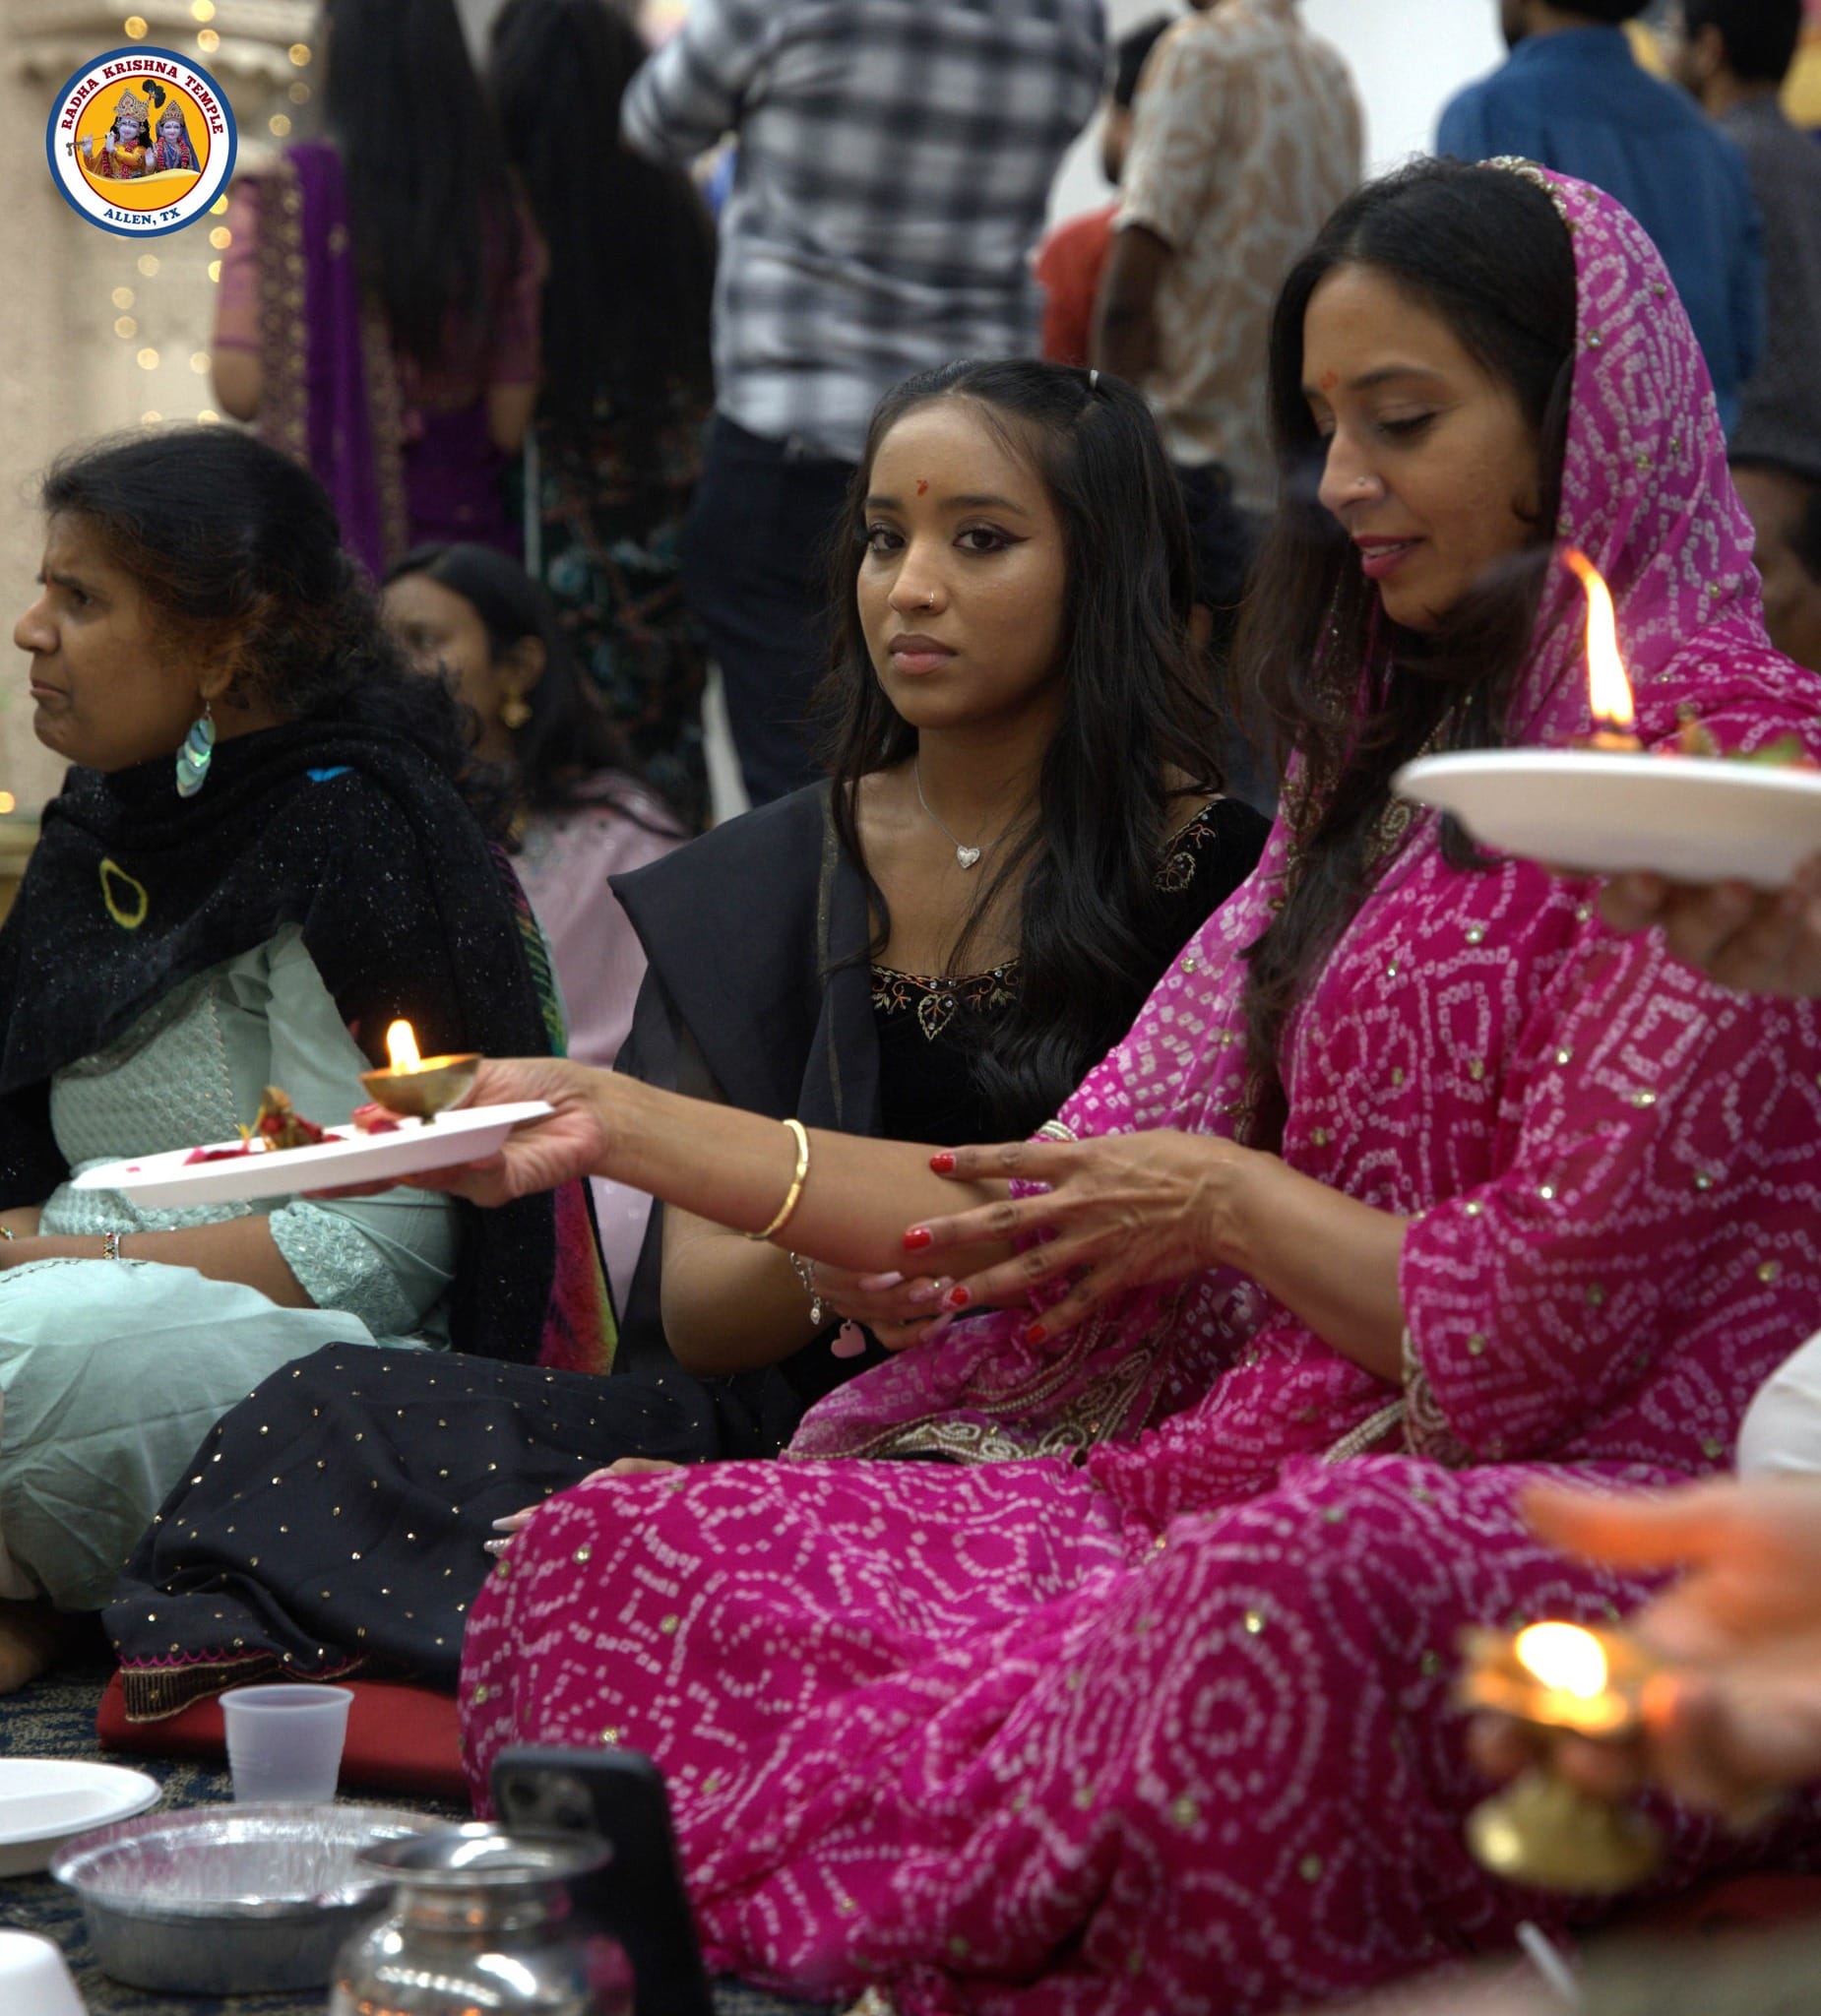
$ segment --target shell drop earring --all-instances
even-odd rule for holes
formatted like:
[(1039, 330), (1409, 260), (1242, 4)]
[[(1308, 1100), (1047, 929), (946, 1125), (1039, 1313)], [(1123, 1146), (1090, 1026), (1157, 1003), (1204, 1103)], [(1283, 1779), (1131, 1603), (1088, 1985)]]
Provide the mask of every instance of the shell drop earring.
[(210, 703), (205, 700), (202, 714), (191, 725), (177, 753), (175, 761), (175, 777), (177, 792), (182, 799), (192, 798), (201, 790), (207, 779), (213, 759), (217, 733)]

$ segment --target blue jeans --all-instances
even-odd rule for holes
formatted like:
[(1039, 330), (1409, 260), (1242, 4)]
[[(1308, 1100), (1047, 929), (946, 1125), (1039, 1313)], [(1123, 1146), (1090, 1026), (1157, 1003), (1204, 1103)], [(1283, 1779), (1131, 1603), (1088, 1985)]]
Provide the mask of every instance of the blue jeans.
[(811, 784), (821, 773), (812, 756), (815, 693), (826, 670), (829, 642), (829, 563), (853, 467), (801, 442), (758, 436), (718, 412), (712, 425), (703, 470), (683, 536), (681, 555), (683, 590), (721, 667), (732, 732), (746, 789), (756, 805)]

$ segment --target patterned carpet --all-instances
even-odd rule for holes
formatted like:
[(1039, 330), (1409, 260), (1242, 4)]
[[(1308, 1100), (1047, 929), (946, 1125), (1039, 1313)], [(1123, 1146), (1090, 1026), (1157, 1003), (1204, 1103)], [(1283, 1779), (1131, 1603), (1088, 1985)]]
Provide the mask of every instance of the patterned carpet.
[[(98, 1655), (90, 1657), (0, 1702), (0, 1755), (79, 1758), (128, 1763), (162, 1782), (168, 1806), (220, 1802), (231, 1796), (226, 1773), (196, 1762), (102, 1756), (94, 1737), (93, 1717), (109, 1670)], [(66, 1955), (92, 2016), (323, 2016), (327, 1993), (244, 1996), (226, 1999), (155, 1995), (112, 1983), (93, 1963), (79, 1903), (46, 1875), (0, 1880), (0, 1924), (39, 1932), (58, 1941)], [(717, 2016), (820, 2016), (804, 2005), (787, 2003), (736, 1984), (721, 1984), (716, 1992)], [(426, 1801), (387, 1800), (464, 1819), (467, 1814)], [(25, 2011), (6, 2011), (3, 2016), (27, 2016)]]

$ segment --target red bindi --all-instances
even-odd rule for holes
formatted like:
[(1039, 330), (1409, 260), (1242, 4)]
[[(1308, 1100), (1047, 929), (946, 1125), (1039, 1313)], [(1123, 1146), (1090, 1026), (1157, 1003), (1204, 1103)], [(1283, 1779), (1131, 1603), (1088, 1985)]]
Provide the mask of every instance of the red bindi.
[(1324, 393), (1331, 393), (1339, 382), (1338, 373), (1331, 369), (1323, 374), (1319, 384)]
[(929, 479), (919, 478), (916, 481), (916, 493), (920, 496), (925, 495), (929, 488)]

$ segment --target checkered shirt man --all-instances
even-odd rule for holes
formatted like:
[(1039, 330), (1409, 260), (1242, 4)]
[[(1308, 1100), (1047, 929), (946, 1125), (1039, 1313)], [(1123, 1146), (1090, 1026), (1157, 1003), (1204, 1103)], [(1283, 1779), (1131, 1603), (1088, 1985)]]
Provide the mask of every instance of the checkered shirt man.
[(686, 161), (735, 134), (739, 166), (722, 223), (722, 255), (715, 316), (719, 410), (754, 434), (798, 443), (844, 462), (858, 461), (872, 406), (906, 374), (955, 358), (1036, 353), (1041, 296), (1029, 267), (1060, 158), (1094, 112), (1103, 77), (1104, 28), (1100, 0), (695, 0), (683, 27), (637, 77), (623, 104), (623, 134), (640, 153)]

